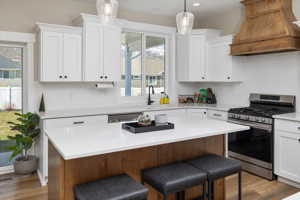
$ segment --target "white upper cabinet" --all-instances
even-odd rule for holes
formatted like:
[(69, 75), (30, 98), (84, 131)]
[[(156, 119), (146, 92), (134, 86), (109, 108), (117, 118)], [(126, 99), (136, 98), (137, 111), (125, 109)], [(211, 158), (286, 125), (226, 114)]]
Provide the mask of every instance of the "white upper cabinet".
[(102, 26), (97, 23), (89, 23), (84, 25), (84, 37), (85, 43), (84, 41), (83, 60), (84, 60), (83, 65), (83, 70), (84, 80), (87, 81), (98, 81), (103, 80), (103, 72), (104, 74), (103, 63), (103, 51), (103, 30)]
[(103, 29), (104, 37), (104, 57), (103, 72), (105, 81), (110, 81), (112, 82), (121, 80), (121, 29), (118, 27), (106, 27)]
[(97, 16), (87, 15), (82, 15), (74, 22), (78, 25), (83, 25), (84, 34), (83, 35), (84, 39), (83, 58), (83, 75), (84, 81), (91, 82), (115, 82), (120, 81), (121, 77), (121, 28), (115, 25), (107, 25), (101, 24), (100, 20)]
[(78, 28), (56, 25), (42, 24), (38, 24), (39, 32), (39, 60), (40, 58), (39, 67), (39, 78), (41, 82), (71, 82), (82, 81), (82, 29)]
[(193, 31), (191, 35), (184, 36), (180, 35), (177, 36), (177, 80), (180, 82), (235, 82), (240, 81), (236, 74), (234, 72), (234, 58), (230, 54), (230, 46), (232, 43), (233, 37), (232, 35), (226, 36), (221, 37), (219, 31), (215, 30), (201, 30)]
[(207, 63), (206, 65), (207, 59), (207, 49), (206, 45), (208, 40), (216, 38), (220, 35), (220, 31), (218, 30), (202, 29), (204, 30), (194, 30), (191, 35), (178, 35), (177, 38), (177, 80), (183, 82), (190, 82), (207, 81), (207, 75), (206, 71)]
[(233, 58), (230, 54), (230, 45), (232, 44), (233, 36), (229, 35), (231, 36), (226, 36), (218, 38), (214, 40), (209, 41), (207, 44), (207, 67), (206, 65), (207, 73), (207, 77), (209, 81), (224, 82), (228, 82), (235, 81), (235, 78), (233, 72)]

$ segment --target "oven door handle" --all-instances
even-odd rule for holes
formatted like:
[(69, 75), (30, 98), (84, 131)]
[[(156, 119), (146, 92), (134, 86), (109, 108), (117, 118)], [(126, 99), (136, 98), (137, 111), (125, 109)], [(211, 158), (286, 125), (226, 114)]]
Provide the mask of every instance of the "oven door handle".
[(248, 122), (236, 120), (229, 119), (228, 122), (231, 123), (242, 125), (248, 126), (259, 129), (265, 130), (269, 132), (270, 133), (272, 133), (272, 125), (262, 124), (257, 123), (253, 122)]

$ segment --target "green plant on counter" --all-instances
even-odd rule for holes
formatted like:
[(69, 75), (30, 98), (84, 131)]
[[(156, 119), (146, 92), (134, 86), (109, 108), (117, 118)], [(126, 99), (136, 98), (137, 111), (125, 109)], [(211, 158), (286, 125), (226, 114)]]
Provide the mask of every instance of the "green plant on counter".
[(29, 158), (28, 152), (31, 147), (36, 140), (40, 133), (39, 123), (40, 119), (38, 115), (30, 112), (25, 114), (15, 113), (16, 114), (18, 123), (14, 122), (8, 122), (11, 126), (10, 125), (11, 130), (16, 131), (19, 133), (14, 136), (9, 136), (7, 137), (11, 140), (15, 140), (15, 145), (7, 147), (9, 148), (7, 149), (13, 152), (10, 158), (10, 160), (21, 154), (21, 157), (17, 159), (27, 161)]

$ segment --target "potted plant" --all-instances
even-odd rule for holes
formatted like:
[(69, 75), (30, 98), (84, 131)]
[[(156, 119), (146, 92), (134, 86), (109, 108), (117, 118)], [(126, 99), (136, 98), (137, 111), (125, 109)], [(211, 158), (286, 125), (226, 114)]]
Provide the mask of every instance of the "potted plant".
[(10, 160), (16, 158), (14, 162), (14, 169), (16, 174), (28, 174), (33, 172), (37, 170), (38, 164), (38, 157), (31, 155), (29, 155), (29, 151), (36, 140), (40, 133), (39, 123), (40, 119), (38, 115), (29, 112), (25, 114), (15, 113), (18, 123), (12, 122), (8, 122), (11, 126), (11, 130), (20, 132), (14, 136), (9, 136), (8, 138), (15, 141), (15, 145), (9, 146), (8, 148), (12, 153)]

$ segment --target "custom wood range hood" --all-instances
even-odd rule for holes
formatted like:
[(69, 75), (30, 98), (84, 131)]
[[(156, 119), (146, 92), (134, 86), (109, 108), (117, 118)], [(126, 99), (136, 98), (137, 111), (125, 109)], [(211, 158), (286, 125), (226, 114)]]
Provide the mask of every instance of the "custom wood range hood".
[(293, 23), (296, 19), (293, 13), (292, 6), (292, 0), (244, 0), (241, 2), (246, 8), (245, 14), (246, 18), (242, 25), (238, 34), (234, 38), (233, 44), (231, 46), (231, 55), (235, 56), (260, 54), (300, 50), (300, 28)]

